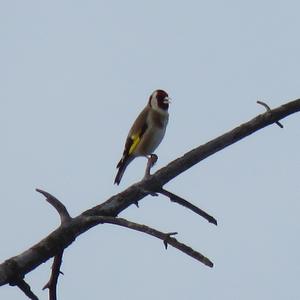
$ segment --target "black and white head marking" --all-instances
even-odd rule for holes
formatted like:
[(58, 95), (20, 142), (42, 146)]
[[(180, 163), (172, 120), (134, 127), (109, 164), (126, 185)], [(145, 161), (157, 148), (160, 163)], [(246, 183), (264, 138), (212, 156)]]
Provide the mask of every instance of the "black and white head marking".
[(165, 91), (161, 90), (155, 90), (150, 97), (149, 102), (150, 107), (154, 109), (155, 110), (162, 112), (167, 112), (169, 107), (170, 99), (168, 95)]

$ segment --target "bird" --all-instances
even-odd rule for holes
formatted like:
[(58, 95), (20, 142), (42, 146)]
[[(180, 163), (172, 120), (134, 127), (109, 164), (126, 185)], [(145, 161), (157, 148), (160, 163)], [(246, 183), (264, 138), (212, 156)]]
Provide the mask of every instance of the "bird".
[(168, 112), (170, 101), (168, 93), (161, 89), (157, 89), (151, 94), (148, 102), (145, 108), (143, 109), (134, 122), (129, 132), (126, 140), (122, 157), (117, 165), (118, 172), (113, 183), (119, 185), (123, 175), (127, 167), (136, 157), (143, 156), (149, 159), (164, 137), (169, 118), (169, 114)]

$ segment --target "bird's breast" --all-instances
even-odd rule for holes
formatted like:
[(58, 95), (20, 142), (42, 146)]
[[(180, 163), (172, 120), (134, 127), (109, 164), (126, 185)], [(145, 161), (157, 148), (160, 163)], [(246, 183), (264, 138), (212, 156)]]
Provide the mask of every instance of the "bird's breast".
[(165, 134), (166, 128), (168, 121), (168, 115), (160, 115), (155, 114), (151, 115), (151, 119), (148, 120), (148, 127), (141, 140), (136, 150), (137, 154), (142, 156), (152, 154), (161, 142)]

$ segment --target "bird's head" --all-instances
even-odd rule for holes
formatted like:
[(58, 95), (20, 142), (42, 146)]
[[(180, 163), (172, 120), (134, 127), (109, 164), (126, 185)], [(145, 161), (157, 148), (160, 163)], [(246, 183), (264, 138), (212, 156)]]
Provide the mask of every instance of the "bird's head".
[(155, 110), (163, 112), (167, 112), (169, 107), (170, 99), (168, 95), (165, 91), (161, 90), (155, 90), (151, 95), (149, 99), (149, 106)]

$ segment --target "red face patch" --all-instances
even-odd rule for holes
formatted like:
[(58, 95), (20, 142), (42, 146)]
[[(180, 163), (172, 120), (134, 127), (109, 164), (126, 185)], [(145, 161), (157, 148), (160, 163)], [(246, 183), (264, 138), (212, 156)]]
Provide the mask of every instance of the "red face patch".
[(169, 106), (169, 104), (167, 100), (166, 102), (166, 98), (168, 98), (168, 94), (164, 91), (162, 90), (158, 90), (157, 89), (156, 94), (157, 103), (159, 107), (160, 108), (164, 110), (168, 110)]

